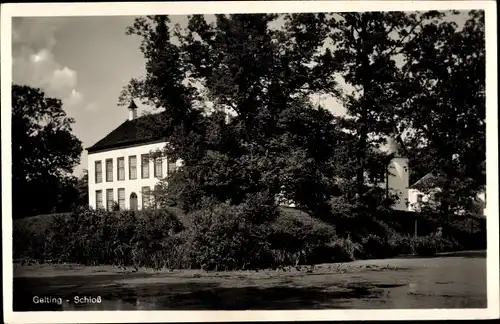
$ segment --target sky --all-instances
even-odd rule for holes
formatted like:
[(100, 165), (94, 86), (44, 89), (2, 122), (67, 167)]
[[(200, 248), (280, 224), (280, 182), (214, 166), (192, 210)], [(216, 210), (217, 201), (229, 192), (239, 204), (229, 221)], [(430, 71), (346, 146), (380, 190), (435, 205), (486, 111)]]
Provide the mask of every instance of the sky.
[[(142, 76), (145, 72), (145, 60), (139, 49), (141, 39), (137, 36), (129, 36), (125, 34), (126, 28), (134, 23), (135, 16), (89, 16), (85, 17), (17, 17), (12, 20), (12, 30), (13, 82), (17, 84), (28, 85), (40, 88), (49, 96), (61, 99), (65, 110), (68, 116), (74, 118), (73, 132), (83, 143), (84, 148), (91, 146), (110, 132), (127, 119), (128, 113), (126, 107), (119, 107), (117, 103), (120, 92), (130, 79)], [(333, 99), (327, 98), (321, 103), (336, 115), (345, 114), (345, 109)], [(79, 177), (87, 166), (87, 154), (85, 149), (81, 157), (81, 162), (73, 173)], [(172, 23), (184, 25), (187, 21), (187, 16), (171, 16)], [(144, 107), (137, 101), (140, 113), (148, 109)]]

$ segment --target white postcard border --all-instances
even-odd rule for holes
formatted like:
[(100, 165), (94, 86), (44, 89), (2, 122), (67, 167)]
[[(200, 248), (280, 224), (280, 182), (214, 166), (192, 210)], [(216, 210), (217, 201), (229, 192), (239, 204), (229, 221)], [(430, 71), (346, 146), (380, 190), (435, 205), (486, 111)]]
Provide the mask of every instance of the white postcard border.
[(11, 17), (24, 16), (22, 17), (129, 15), (137, 16), (158, 14), (183, 15), (196, 13), (211, 14), (220, 13), (307, 12), (372, 11), (394, 11), (445, 10), (454, 9), (458, 10), (481, 9), (485, 10), (486, 33), (486, 68), (487, 72), (486, 89), (487, 145), (487, 188), (488, 206), (487, 229), (487, 287), (488, 309), (373, 310), (304, 310), (282, 311), (95, 311), (53, 312), (12, 312), (12, 282), (13, 276), (12, 257), (11, 180), (11, 118), (10, 114), (12, 73), (11, 68), (2, 68), (1, 73), (1, 110), (2, 203), (4, 310), (4, 319), (6, 323), (86, 323), (147, 322), (244, 321), (355, 320), (418, 319), (475, 319), (498, 318), (500, 301), (499, 296), (499, 262), (498, 179), (497, 58), (496, 1), (490, 1), (259, 1), (203, 2), (169, 2), (89, 3), (1, 4), (1, 34), (2, 44), (1, 51), (2, 67), (12, 67), (11, 46), (12, 42), (11, 25)]

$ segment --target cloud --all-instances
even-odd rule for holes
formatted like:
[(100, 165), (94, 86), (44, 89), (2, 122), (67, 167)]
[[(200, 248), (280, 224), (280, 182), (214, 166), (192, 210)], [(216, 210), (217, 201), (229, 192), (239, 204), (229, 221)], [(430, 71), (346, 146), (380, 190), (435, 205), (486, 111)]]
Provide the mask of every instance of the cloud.
[(99, 107), (96, 102), (90, 102), (88, 103), (84, 106), (84, 110), (87, 111), (97, 111)]
[(56, 39), (58, 31), (64, 26), (68, 19), (64, 17), (36, 18), (24, 18), (16, 17), (12, 19), (12, 29), (13, 55), (17, 57), (17, 51), (27, 47), (31, 49), (35, 52), (37, 52), (45, 48), (51, 49), (56, 45), (57, 41)]
[(77, 75), (76, 71), (72, 70), (67, 67), (63, 67), (65, 68), (55, 70), (48, 76), (47, 81), (47, 85), (52, 92), (57, 92), (66, 93), (70, 92), (73, 96), (75, 92), (75, 88), (77, 84)]
[(57, 98), (62, 100), (65, 109), (74, 109), (84, 104), (84, 95), (77, 90), (78, 80), (78, 76), (76, 71), (67, 66), (64, 66), (58, 62), (54, 55), (53, 50), (57, 43), (57, 37), (58, 33), (64, 26), (67, 18), (52, 17), (50, 18), (17, 18), (13, 19), (13, 28), (12, 32), (13, 40), (13, 83), (20, 84), (40, 88), (49, 96)]
[(62, 99), (64, 107), (66, 108), (70, 108), (79, 106), (83, 103), (84, 99), (84, 95), (79, 92), (73, 89), (70, 94), (70, 95)]

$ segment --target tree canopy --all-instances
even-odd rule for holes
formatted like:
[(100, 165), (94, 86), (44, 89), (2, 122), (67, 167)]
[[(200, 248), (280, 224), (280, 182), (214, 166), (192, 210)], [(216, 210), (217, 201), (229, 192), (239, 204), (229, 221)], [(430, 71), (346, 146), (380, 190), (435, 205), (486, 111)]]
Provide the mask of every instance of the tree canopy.
[(59, 99), (47, 97), (41, 90), (26, 86), (12, 85), (12, 151), (13, 217), (23, 217), (43, 213), (58, 211), (68, 211), (71, 204), (75, 202), (77, 194), (74, 186), (76, 179), (71, 176), (74, 167), (78, 164), (82, 148), (81, 141), (72, 134), (71, 124), (75, 121), (66, 115)]
[[(484, 24), (481, 12), (471, 12), (471, 18), (462, 29), (445, 19), (443, 12), (431, 11), (422, 13), (380, 12), (326, 14), (252, 14), (216, 15), (213, 23), (201, 15), (189, 16), (187, 27), (171, 26), (168, 16), (139, 17), (126, 33), (142, 37), (141, 49), (146, 59), (146, 76), (131, 80), (120, 96), (122, 104), (132, 98), (140, 98), (144, 103), (163, 109), (164, 123), (160, 126), (170, 141), (165, 153), (184, 162), (183, 168), (169, 180), (169, 192), (188, 209), (196, 209), (205, 199), (238, 204), (251, 194), (266, 192), (270, 201), (279, 195), (318, 216), (331, 215), (331, 198), (345, 197), (351, 203), (367, 206), (377, 201), (369, 184), (377, 183), (390, 157), (376, 150), (387, 135), (400, 136), (410, 129), (413, 134), (404, 139), (411, 149), (410, 164), (420, 175), (431, 161), (449, 182), (471, 176), (474, 184), (461, 189), (460, 196), (469, 196), (485, 182), (476, 174), (477, 167), (484, 158)], [(339, 118), (313, 101), (312, 96), (328, 94), (345, 106), (348, 115)], [(460, 172), (457, 176), (455, 161), (461, 156)], [(464, 89), (469, 83), (473, 83), (474, 91)], [(475, 159), (468, 159), (466, 154), (474, 154)], [(415, 145), (419, 140), (426, 145)]]
[(486, 77), (485, 60), (484, 12), (472, 10), (462, 29), (453, 21), (436, 20), (424, 26), (416, 38), (405, 46), (404, 51), (407, 61), (404, 67), (407, 82), (411, 86), (404, 112), (404, 120), (413, 131), (407, 142), (411, 148), (410, 165), (421, 177), (431, 171), (438, 179), (438, 184), (442, 191), (439, 195), (439, 210), (446, 215), (450, 211), (464, 209), (476, 198), (477, 193), (485, 189), (486, 179), (484, 164), (486, 158), (485, 81)]

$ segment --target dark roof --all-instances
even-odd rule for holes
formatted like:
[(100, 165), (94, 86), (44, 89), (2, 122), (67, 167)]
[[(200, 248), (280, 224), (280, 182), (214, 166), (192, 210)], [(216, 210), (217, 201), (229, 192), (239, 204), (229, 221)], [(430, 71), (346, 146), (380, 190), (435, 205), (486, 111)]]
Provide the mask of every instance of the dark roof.
[(390, 151), (391, 149), (391, 153), (395, 154), (397, 156), (409, 156), (409, 153), (400, 133), (399, 132), (395, 130), (390, 138), (389, 145), (391, 146)]
[(130, 109), (136, 109), (138, 108), (134, 101), (135, 100), (131, 100), (131, 101), (128, 107)]
[(439, 182), (440, 178), (435, 175), (431, 172), (429, 173), (428, 173), (420, 179), (410, 186), (410, 188), (420, 190), (424, 188), (430, 188), (434, 187), (439, 186)]
[(385, 146), (384, 147), (386, 153), (389, 154), (393, 154), (397, 157), (406, 156), (408, 156), (408, 153), (404, 144), (399, 136), (393, 137), (391, 136), (387, 138), (387, 142)]
[(386, 143), (379, 148), (379, 151), (383, 151), (387, 154), (392, 154), (396, 157), (408, 157), (409, 153), (400, 133), (395, 127), (392, 132), (385, 138)]
[[(434, 172), (429, 172), (424, 176), (420, 179), (410, 186), (410, 188), (415, 189), (421, 190), (422, 188), (426, 188), (439, 187), (442, 182), (442, 178), (441, 178), (433, 173)], [(483, 170), (483, 172), (485, 172), (486, 160), (484, 160), (480, 165)]]
[(161, 125), (164, 125), (163, 120), (164, 116), (161, 112), (156, 114), (150, 114), (131, 120), (127, 120), (120, 125), (92, 146), (86, 149), (90, 153), (102, 150), (124, 146), (138, 144), (151, 142), (164, 139)]

